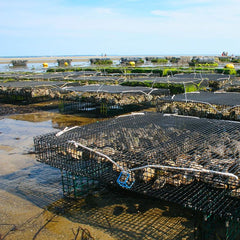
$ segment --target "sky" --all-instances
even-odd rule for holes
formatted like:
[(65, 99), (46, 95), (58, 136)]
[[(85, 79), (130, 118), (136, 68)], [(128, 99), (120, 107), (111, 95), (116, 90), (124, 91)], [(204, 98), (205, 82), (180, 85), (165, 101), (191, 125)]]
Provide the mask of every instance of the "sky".
[(0, 0), (0, 56), (39, 56), (72, 55), (158, 55), (219, 55), (225, 50), (231, 55), (240, 55), (240, 33), (239, 29), (240, 19), (240, 0), (234, 0), (110, 0), (25, 0)]

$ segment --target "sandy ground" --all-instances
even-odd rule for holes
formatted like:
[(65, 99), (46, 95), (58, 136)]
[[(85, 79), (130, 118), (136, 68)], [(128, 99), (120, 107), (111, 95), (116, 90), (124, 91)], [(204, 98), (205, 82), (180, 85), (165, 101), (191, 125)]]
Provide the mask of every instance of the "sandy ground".
[(70, 239), (74, 239), (79, 231), (78, 238), (76, 239), (81, 239), (82, 231), (86, 229), (89, 234), (96, 239), (103, 239), (110, 240), (115, 239), (106, 234), (100, 230), (95, 229), (88, 225), (76, 223), (68, 220), (68, 219), (45, 210), (34, 205), (30, 202), (23, 199), (17, 196), (2, 190), (0, 190), (0, 214), (1, 218), (0, 229), (0, 239), (16, 240), (17, 239), (40, 239), (44, 240), (55, 239), (64, 239), (62, 240)]
[[(29, 64), (30, 63), (41, 63), (48, 62), (46, 63), (56, 62), (58, 58), (59, 59), (72, 59), (72, 62), (82, 62), (89, 61), (89, 59), (94, 58), (109, 58), (113, 60), (118, 60), (122, 57), (139, 57), (144, 58), (147, 56), (99, 56), (95, 55), (97, 56), (62, 56), (55, 57), (57, 56), (49, 57), (36, 57), (18, 58), (1, 58), (0, 56), (0, 63), (4, 64), (8, 64), (11, 63), (12, 60), (27, 60)], [(181, 56), (182, 59), (187, 62), (188, 61), (193, 57), (189, 56)], [(156, 57), (155, 55), (154, 57)]]
[(60, 116), (56, 113), (40, 112), (39, 113), (23, 114), (4, 116), (0, 120), (0, 233), (0, 239), (9, 240), (36, 239), (40, 240), (77, 239), (114, 240), (119, 239), (123, 240), (148, 239), (173, 239), (180, 240), (193, 239), (194, 220), (191, 212), (158, 200), (115, 192), (108, 189), (83, 196), (77, 200), (63, 199), (60, 171), (36, 162), (33, 152), (33, 137), (42, 134), (54, 131), (60, 127), (77, 125), (75, 123), (85, 124), (94, 120), (80, 117)]
[(27, 60), (29, 64), (30, 63), (41, 63), (45, 62), (49, 63), (52, 62), (56, 62), (58, 58), (59, 59), (72, 59), (72, 62), (76, 62), (89, 61), (90, 58), (111, 58), (112, 60), (116, 60), (122, 58), (119, 56), (108, 56), (104, 57), (100, 56), (61, 56), (63, 57), (59, 56), (58, 57), (54, 56), (55, 57), (36, 57), (18, 58), (1, 58), (0, 56), (0, 63), (4, 64), (8, 64), (9, 63), (13, 60)]

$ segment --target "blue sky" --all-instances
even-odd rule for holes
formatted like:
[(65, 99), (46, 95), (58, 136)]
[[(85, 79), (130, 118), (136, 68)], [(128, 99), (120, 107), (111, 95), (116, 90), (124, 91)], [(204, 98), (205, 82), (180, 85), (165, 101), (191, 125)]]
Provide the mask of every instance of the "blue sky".
[(6, 1), (0, 0), (0, 56), (18, 56), (71, 55), (99, 55), (103, 54), (112, 55), (185, 55), (189, 54), (200, 55), (220, 55), (222, 51), (227, 51), (231, 54), (240, 55), (240, 46), (239, 42), (240, 36), (239, 26), (240, 20), (240, 0), (234, 0), (151, 0), (90, 0), (86, 1), (76, 0), (10, 0)]

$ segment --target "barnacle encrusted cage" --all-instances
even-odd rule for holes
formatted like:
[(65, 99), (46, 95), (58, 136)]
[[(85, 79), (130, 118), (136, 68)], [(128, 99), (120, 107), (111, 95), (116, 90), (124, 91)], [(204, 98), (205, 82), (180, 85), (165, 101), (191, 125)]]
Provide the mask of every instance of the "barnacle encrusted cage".
[(118, 187), (175, 202), (194, 209), (201, 210), (207, 213), (215, 213), (219, 215), (226, 215), (239, 216), (240, 206), (240, 180), (240, 122), (222, 121), (156, 113), (137, 113), (127, 116), (123, 116), (89, 125), (67, 129), (56, 133), (52, 133), (36, 137), (34, 139), (37, 160), (77, 176), (85, 177)]
[(100, 116), (110, 116), (117, 115), (128, 112), (137, 111), (149, 107), (154, 106), (155, 108), (157, 98), (169, 95), (169, 89), (160, 89), (145, 87), (135, 87), (116, 85), (103, 85), (95, 84), (97, 85), (73, 86), (65, 86), (63, 89), (65, 92), (61, 98), (61, 102), (59, 106), (60, 112), (65, 113), (91, 113)]

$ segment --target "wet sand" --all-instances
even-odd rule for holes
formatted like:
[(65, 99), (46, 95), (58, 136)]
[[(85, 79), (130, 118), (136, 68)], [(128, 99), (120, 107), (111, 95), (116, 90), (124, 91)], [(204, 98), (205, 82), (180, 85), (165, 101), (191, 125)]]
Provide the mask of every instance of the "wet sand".
[(100, 56), (58, 56), (54, 56), (52, 57), (29, 57), (23, 58), (25, 57), (19, 58), (1, 58), (0, 56), (0, 63), (4, 64), (8, 64), (9, 63), (13, 60), (27, 60), (29, 64), (30, 63), (42, 63), (46, 62), (49, 63), (56, 62), (58, 58), (59, 59), (72, 59), (72, 62), (80, 62), (89, 61), (90, 58), (111, 58), (112, 60), (116, 60), (122, 58), (118, 56), (108, 56), (104, 57)]
[(33, 152), (33, 136), (55, 131), (66, 126), (84, 125), (91, 122), (98, 121), (98, 119), (85, 118), (77, 116), (61, 115), (57, 113), (40, 111), (35, 113), (4, 116), (0, 120), (0, 162), (1, 166), (0, 173), (0, 239), (44, 239), (82, 239), (83, 229), (87, 230), (94, 239), (106, 240), (119, 239), (123, 240), (148, 239), (174, 239), (178, 240), (193, 239), (194, 220), (192, 212), (159, 200), (117, 192), (107, 189), (92, 193), (77, 200), (63, 199), (60, 171), (47, 165), (36, 162)]
[[(59, 59), (72, 59), (72, 62), (82, 62), (89, 61), (89, 59), (94, 58), (109, 58), (112, 60), (120, 60), (121, 57), (127, 58), (132, 57), (138, 57), (145, 58), (146, 56), (99, 56), (95, 55), (97, 56), (61, 56), (43, 57), (29, 57), (23, 58), (25, 57), (19, 58), (13, 58), (15, 57), (7, 58), (1, 58), (0, 56), (0, 63), (5, 64), (11, 63), (12, 60), (27, 60), (29, 64), (30, 63), (42, 63), (46, 62), (49, 63), (56, 62), (58, 58)], [(181, 61), (188, 62), (192, 57), (193, 56), (181, 56)], [(157, 56), (152, 56), (154, 57), (156, 57)], [(147, 56), (149, 57), (151, 57), (151, 56)]]

